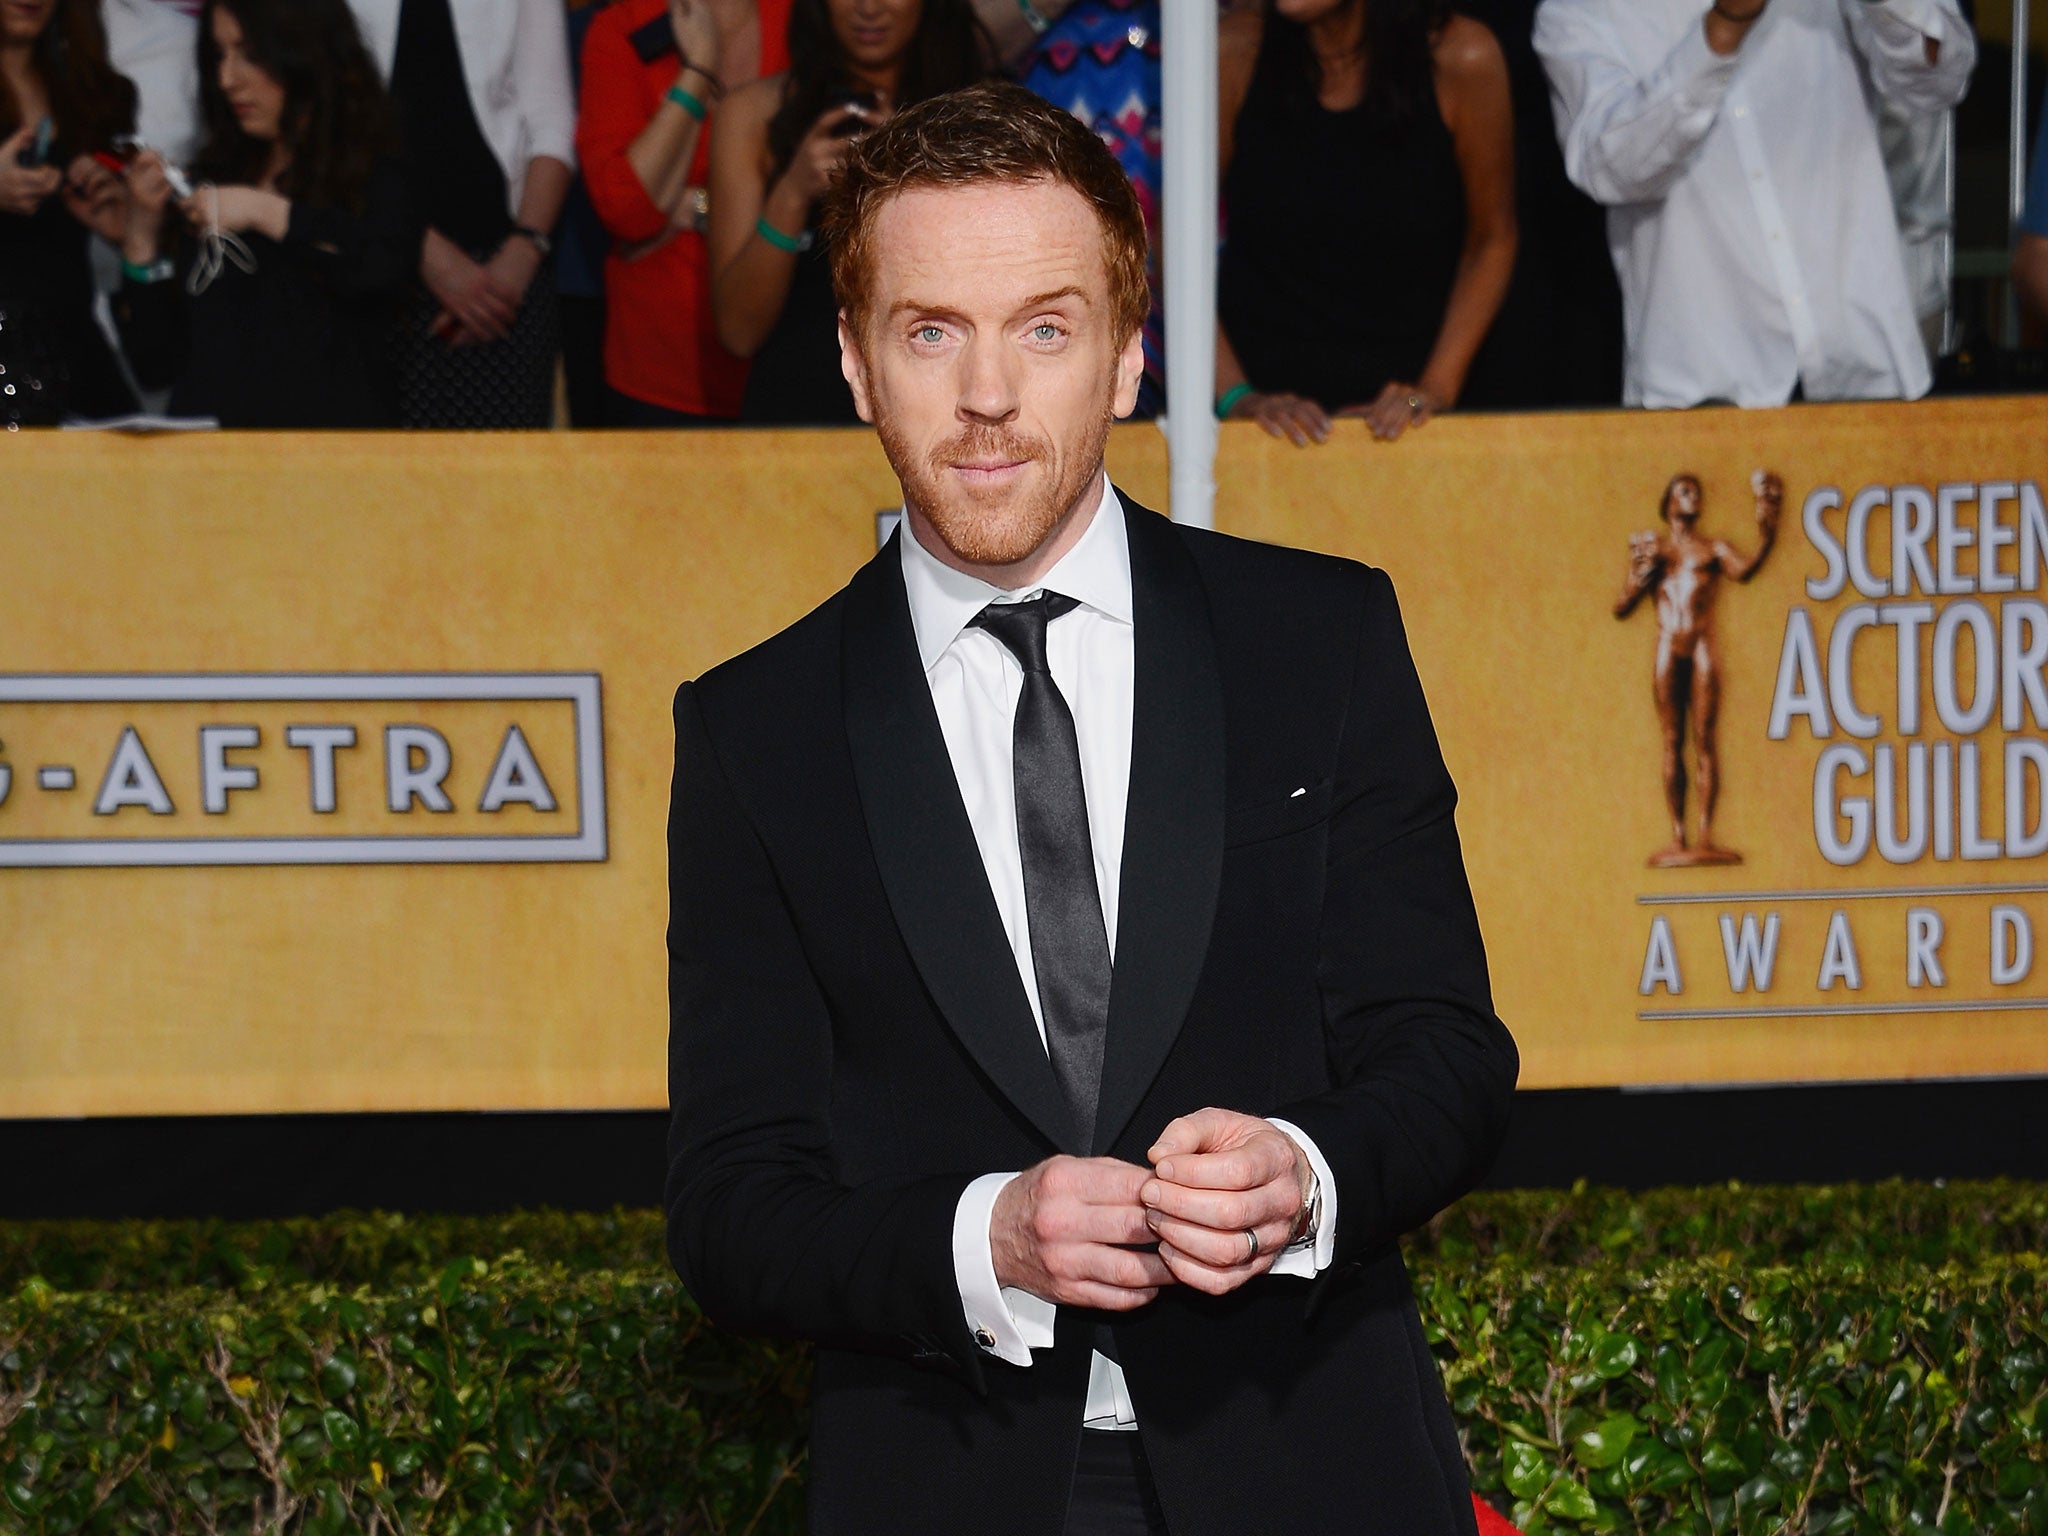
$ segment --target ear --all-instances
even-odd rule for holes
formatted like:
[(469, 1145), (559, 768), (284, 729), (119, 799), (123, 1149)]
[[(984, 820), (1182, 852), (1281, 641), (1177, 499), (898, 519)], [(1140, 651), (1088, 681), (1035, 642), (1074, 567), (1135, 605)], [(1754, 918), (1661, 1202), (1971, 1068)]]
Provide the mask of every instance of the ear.
[(1138, 392), (1144, 369), (1144, 356), (1142, 328), (1134, 328), (1119, 354), (1116, 366), (1116, 378), (1112, 410), (1117, 419), (1127, 418), (1135, 408)]
[(838, 313), (838, 337), (840, 349), (842, 374), (851, 390), (857, 413), (862, 421), (871, 424), (875, 421), (865, 359), (846, 311), (843, 307)]

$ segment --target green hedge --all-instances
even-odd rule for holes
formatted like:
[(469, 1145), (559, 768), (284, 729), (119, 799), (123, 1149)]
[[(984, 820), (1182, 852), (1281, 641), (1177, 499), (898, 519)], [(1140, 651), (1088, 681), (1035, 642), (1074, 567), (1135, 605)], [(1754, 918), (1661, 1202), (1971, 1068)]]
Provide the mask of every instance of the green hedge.
[[(1458, 1203), (1407, 1242), (1413, 1258), (1514, 1258), (1526, 1263), (1651, 1265), (1682, 1258), (1715, 1258), (1746, 1265), (1797, 1263), (1819, 1258), (1910, 1259), (1936, 1265), (2002, 1254), (2048, 1251), (2048, 1185), (2000, 1181), (1929, 1184), (1894, 1181), (1875, 1185), (1683, 1188), (1637, 1193), (1580, 1186), (1568, 1191), (1481, 1192)], [(38, 1275), (60, 1290), (125, 1289), (192, 1285), (245, 1290), (279, 1282), (386, 1285), (435, 1273), (452, 1258), (520, 1251), (536, 1261), (578, 1269), (661, 1268), (665, 1263), (659, 1212), (622, 1209), (605, 1215), (544, 1212), (472, 1217), (350, 1213), (264, 1222), (189, 1221), (159, 1222), (36, 1221), (0, 1224), (0, 1293)]]
[[(805, 1353), (707, 1326), (659, 1259), (659, 1222), (648, 1213), (465, 1220), (379, 1217), (265, 1224), (0, 1224), (0, 1252), (15, 1272), (0, 1289), (0, 1532), (284, 1531), (793, 1533), (801, 1529)], [(1465, 1439), (1476, 1488), (1529, 1531), (2048, 1533), (2048, 1258), (2010, 1250), (2040, 1228), (2038, 1186), (1702, 1191), (1474, 1197), (1411, 1245), (1418, 1300)], [(1921, 1256), (1948, 1231), (1955, 1256), (1930, 1265)], [(210, 1284), (150, 1286), (151, 1272)]]
[(1607, 1261), (1641, 1268), (1681, 1258), (1713, 1258), (1748, 1265), (1799, 1264), (1817, 1259), (1908, 1260), (1936, 1266), (1993, 1255), (2048, 1252), (2048, 1185), (2007, 1180), (1916, 1183), (1895, 1180), (1868, 1185), (1755, 1187), (1734, 1183), (1703, 1188), (1670, 1188), (1639, 1193), (1597, 1188), (1481, 1192), (1454, 1204), (1409, 1241), (1410, 1250), (1457, 1258), (1497, 1256), (1535, 1264), (1579, 1265)]
[(1417, 1268), (1418, 1297), (1472, 1464), (1474, 1485), (1529, 1532), (1552, 1526), (1656, 1532), (1944, 1533), (2048, 1532), (2048, 1258), (2025, 1254), (1939, 1268), (1841, 1263), (1750, 1270), (1693, 1260), (1644, 1274), (1613, 1270), (1526, 1269), (1511, 1262), (1472, 1267), (1437, 1261)]

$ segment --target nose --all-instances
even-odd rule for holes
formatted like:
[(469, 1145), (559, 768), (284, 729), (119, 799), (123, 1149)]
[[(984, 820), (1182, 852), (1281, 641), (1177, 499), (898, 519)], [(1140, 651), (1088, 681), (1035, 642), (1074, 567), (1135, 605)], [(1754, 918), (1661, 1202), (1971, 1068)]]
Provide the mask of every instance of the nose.
[(999, 338), (978, 332), (961, 351), (958, 412), (963, 419), (991, 423), (1007, 422), (1016, 416), (1018, 407), (1015, 354)]

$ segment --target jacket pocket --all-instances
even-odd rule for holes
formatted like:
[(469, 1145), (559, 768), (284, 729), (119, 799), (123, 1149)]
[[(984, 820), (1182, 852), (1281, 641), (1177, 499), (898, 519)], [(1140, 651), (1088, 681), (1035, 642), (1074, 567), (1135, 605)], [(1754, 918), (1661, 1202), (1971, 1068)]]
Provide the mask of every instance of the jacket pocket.
[(1315, 826), (1327, 820), (1331, 810), (1333, 783), (1328, 779), (1307, 786), (1283, 798), (1257, 801), (1249, 805), (1225, 808), (1224, 846), (1234, 847), (1270, 840)]

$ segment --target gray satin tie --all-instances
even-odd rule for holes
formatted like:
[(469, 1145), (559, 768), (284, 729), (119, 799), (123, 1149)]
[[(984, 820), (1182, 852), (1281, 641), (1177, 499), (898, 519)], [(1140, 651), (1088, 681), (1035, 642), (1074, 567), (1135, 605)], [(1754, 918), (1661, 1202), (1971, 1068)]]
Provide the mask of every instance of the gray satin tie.
[(1091, 1148), (1101, 1077), (1112, 964), (1097, 882), (1074, 719), (1048, 668), (1046, 634), (1050, 622), (1078, 606), (1076, 599), (1048, 592), (1023, 603), (989, 604), (971, 622), (996, 637), (1019, 661), (1024, 674), (1013, 726), (1013, 766), (1018, 833), (1031, 952), (1051, 1065), (1072, 1110), (1082, 1152)]

